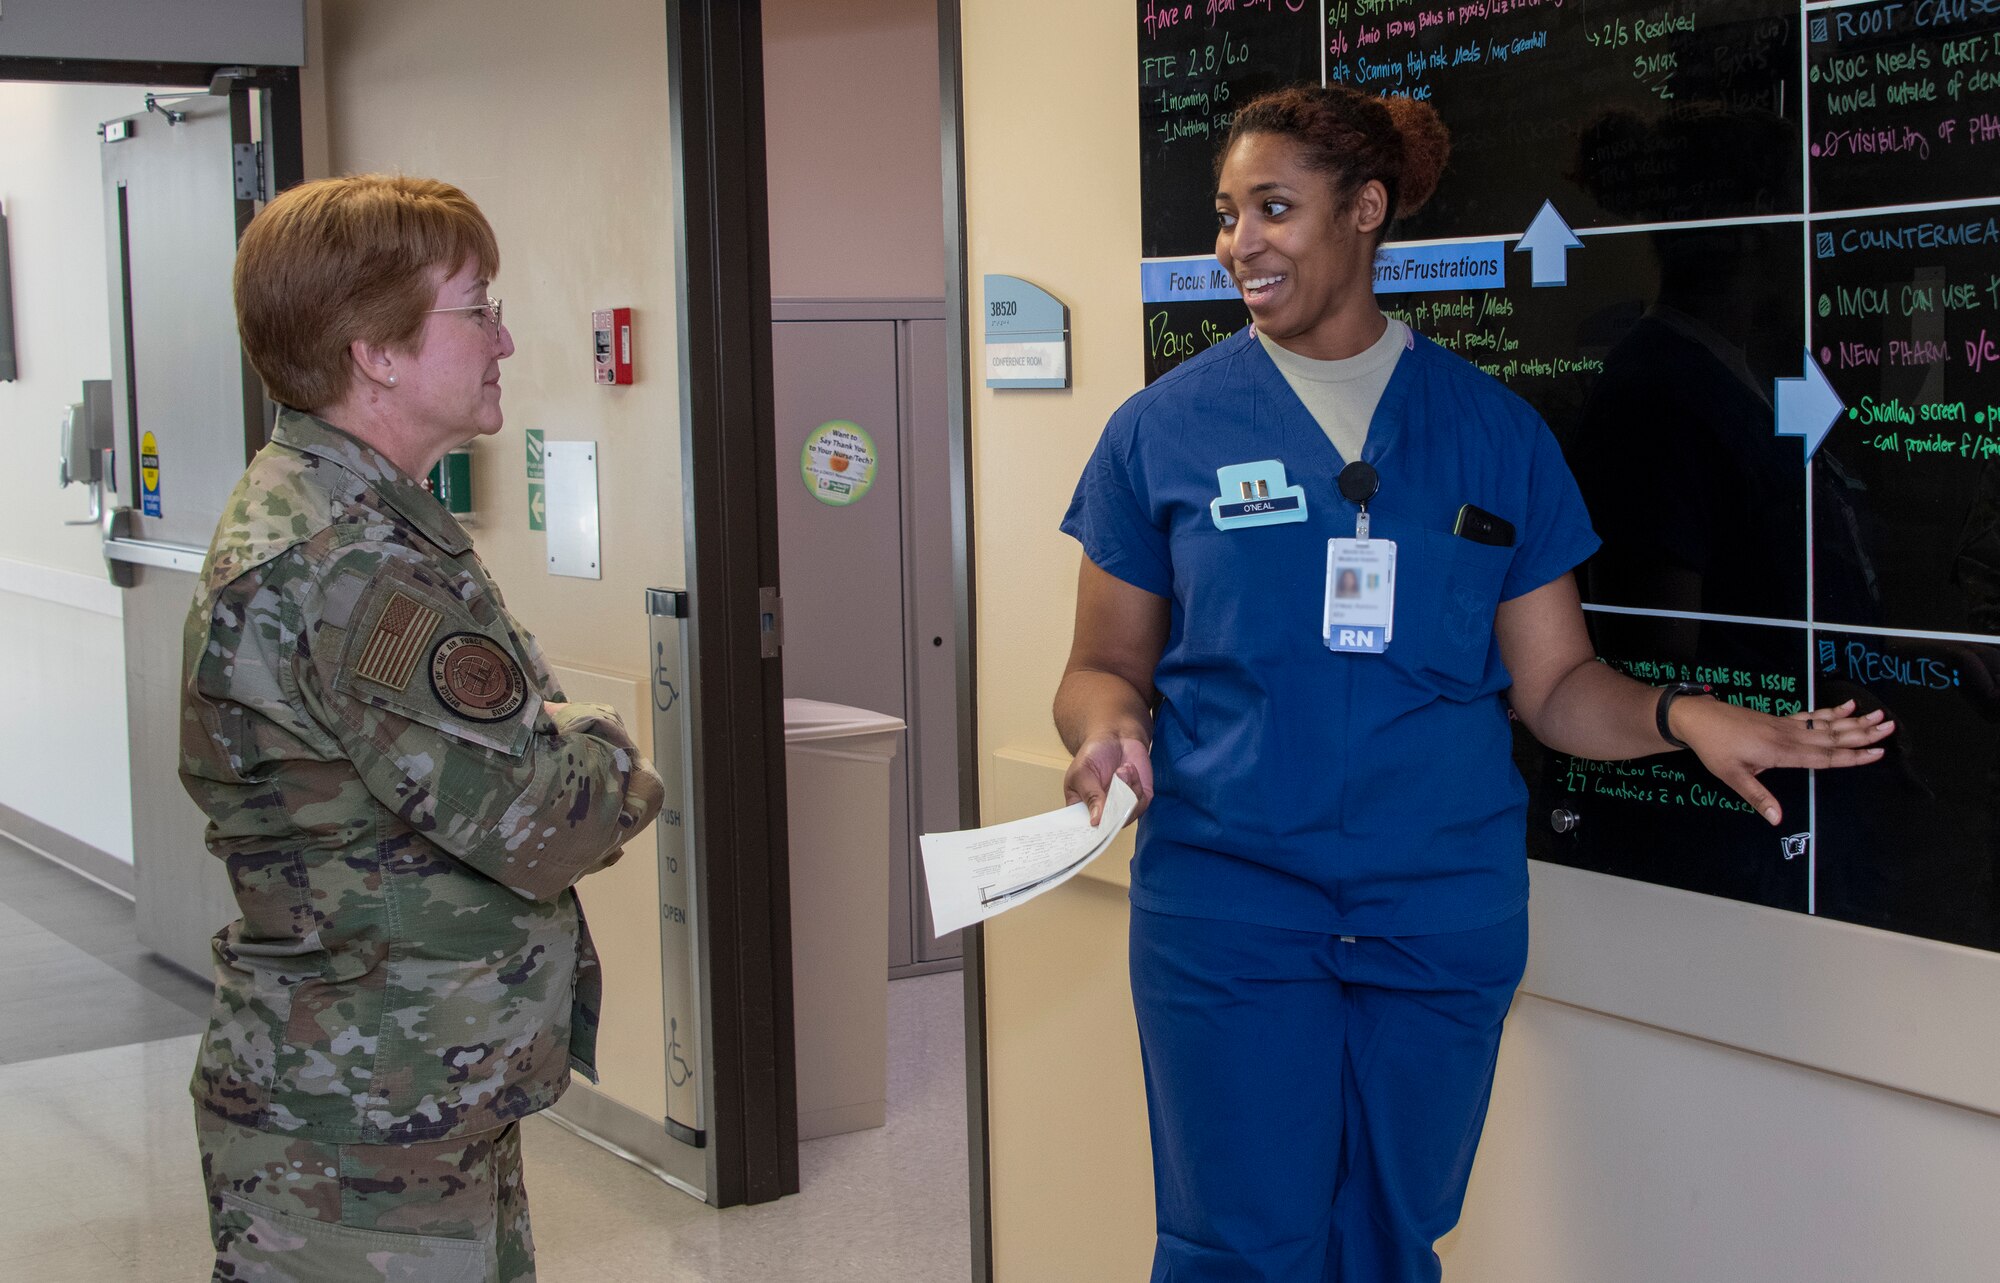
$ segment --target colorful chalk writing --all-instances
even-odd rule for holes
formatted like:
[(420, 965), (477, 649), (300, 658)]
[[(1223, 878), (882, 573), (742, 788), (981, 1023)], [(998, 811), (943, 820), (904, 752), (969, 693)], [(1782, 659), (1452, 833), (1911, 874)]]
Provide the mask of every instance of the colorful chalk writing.
[(1249, 322), (1247, 312), (1239, 300), (1197, 300), (1150, 303), (1145, 306), (1145, 362), (1149, 381), (1177, 365), (1237, 333)]
[(1239, 105), (1268, 90), (1318, 78), (1319, 62), (1315, 37), (1319, 17), (1317, 0), (1184, 0), (1180, 3), (1141, 0), (1136, 9), (1141, 133), (1141, 188), (1148, 214), (1142, 231), (1145, 257), (1169, 257), (1211, 250), (1215, 233), (1212, 199), (1212, 158)]
[[(1994, 206), (1815, 220), (1811, 286), (1812, 351), (1847, 408), (1822, 447), (1840, 519), (1814, 523), (1815, 558), (1828, 572), (1817, 606), (1818, 617), (1844, 622), (1952, 632), (1983, 632), (1976, 576), (1967, 575), (1964, 552), (1988, 509), (2000, 499), (1989, 476), (2000, 470), (2000, 275), (2000, 201)], [(1886, 37), (1908, 44), (1907, 15), (1865, 5), (1860, 19), (1888, 25)], [(1988, 179), (2000, 190), (2000, 165)]]
[[(1406, 5), (1329, 3), (1325, 39), (1328, 82), (1430, 100), (1453, 127), (1456, 159), (1436, 198), (1405, 230), (1412, 237), (1473, 236), (1520, 230), (1544, 200), (1553, 200), (1575, 226), (1734, 215), (1799, 207), (1804, 179), (1797, 163), (1797, 97), (1785, 80), (1797, 77), (1797, 5), (1779, 0), (1745, 0), (1725, 6), (1686, 0), (1606, 0), (1586, 6), (1496, 0), (1429, 1)], [(1702, 135), (1711, 122), (1748, 115), (1777, 127), (1758, 132), (1755, 145), (1794, 158), (1789, 166), (1714, 148)], [(1687, 109), (1686, 118), (1664, 118), (1673, 109)]]
[(1994, 30), (1997, 13), (1987, 3), (1890, 0), (1832, 10), (1813, 18), (1808, 46), (1807, 105), (1814, 207), (1830, 210), (1956, 199), (1990, 193), (2000, 140), (2000, 33)]
[[(1559, 753), (1517, 735), (1533, 858), (2000, 951), (2000, 542), (2000, 0), (1335, 0), (1242, 4), (1138, 0), (1146, 374), (1151, 380), (1241, 329), (1248, 315), (1201, 257), (1210, 251), (1213, 147), (1254, 92), (1311, 80), (1429, 101), (1452, 130), (1453, 157), (1431, 202), (1394, 226), (1375, 280), (1382, 309), (1515, 392), (1549, 424), (1603, 544), (1574, 574), (1595, 648), (1643, 683), (1708, 682), (1727, 703), (1783, 718), (1853, 700), (1903, 727), (1879, 765), (1811, 782), (1805, 771), (1764, 773), (1788, 818), (1777, 831), (1688, 752), (1608, 764)], [(1517, 248), (1545, 202), (1575, 231), (1564, 272), (1537, 289)], [(1802, 443), (1779, 412), (1805, 363), (1832, 426)]]

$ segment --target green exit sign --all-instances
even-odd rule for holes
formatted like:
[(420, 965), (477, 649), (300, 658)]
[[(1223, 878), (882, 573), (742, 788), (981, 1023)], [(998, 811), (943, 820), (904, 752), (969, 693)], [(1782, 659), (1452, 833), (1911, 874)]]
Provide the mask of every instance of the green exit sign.
[(529, 527), (530, 531), (546, 531), (546, 500), (544, 470), (544, 430), (530, 428), (525, 434), (526, 466)]

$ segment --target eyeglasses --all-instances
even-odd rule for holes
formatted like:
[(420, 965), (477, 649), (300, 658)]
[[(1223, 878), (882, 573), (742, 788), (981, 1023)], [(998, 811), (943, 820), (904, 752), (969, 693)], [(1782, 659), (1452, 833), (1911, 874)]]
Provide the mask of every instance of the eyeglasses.
[(483, 303), (458, 307), (428, 309), (425, 314), (440, 313), (471, 312), (483, 313), (496, 333), (502, 325), (503, 304), (501, 300), (489, 297)]

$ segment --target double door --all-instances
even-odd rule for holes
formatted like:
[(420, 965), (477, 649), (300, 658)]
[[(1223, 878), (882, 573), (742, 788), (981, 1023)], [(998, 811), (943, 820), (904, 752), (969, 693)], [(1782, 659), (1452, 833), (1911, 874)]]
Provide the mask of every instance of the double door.
[(138, 935), (146, 947), (200, 976), (210, 974), (210, 936), (238, 915), (225, 870), (204, 846), (205, 819), (179, 783), (181, 636), (206, 548), (249, 455), (262, 444), (269, 411), (238, 340), (231, 283), (238, 234), (255, 210), (255, 148), (269, 104), (266, 94), (237, 85), (227, 94), (174, 97), (159, 111), (136, 111), (100, 142), (109, 272), (114, 421), (120, 493), (105, 545), (114, 580), (126, 590), (123, 603)]
[(959, 793), (954, 570), (945, 368), (946, 334), (942, 302), (830, 303), (779, 301), (773, 307), (773, 370), (781, 584), (785, 605), (784, 694), (858, 707), (901, 718), (909, 728), (891, 773), (889, 974), (895, 976), (956, 967), (960, 952), (957, 935), (933, 936), (916, 835), (959, 827)]

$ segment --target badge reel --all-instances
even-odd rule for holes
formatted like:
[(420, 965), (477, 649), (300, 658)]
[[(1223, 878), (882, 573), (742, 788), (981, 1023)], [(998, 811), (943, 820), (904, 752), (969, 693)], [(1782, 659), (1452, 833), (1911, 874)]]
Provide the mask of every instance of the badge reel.
[(1336, 480), (1343, 497), (1359, 506), (1355, 537), (1329, 539), (1322, 638), (1328, 649), (1342, 653), (1381, 654), (1393, 638), (1394, 592), (1396, 546), (1393, 540), (1371, 539), (1368, 505), (1379, 489), (1380, 477), (1371, 465), (1359, 461), (1346, 465)]

